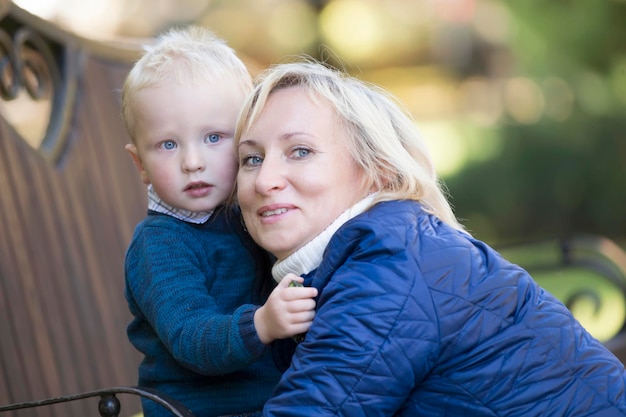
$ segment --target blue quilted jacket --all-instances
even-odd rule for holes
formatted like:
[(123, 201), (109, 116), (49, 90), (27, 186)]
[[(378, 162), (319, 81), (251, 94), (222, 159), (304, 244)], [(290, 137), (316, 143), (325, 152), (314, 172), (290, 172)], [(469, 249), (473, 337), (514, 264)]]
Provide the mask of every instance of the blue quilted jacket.
[(291, 363), (264, 409), (264, 416), (472, 416), (549, 416), (626, 416), (626, 373), (620, 361), (578, 323), (562, 303), (537, 285), (525, 270), (505, 260), (489, 246), (449, 227), (423, 211), (418, 202), (394, 201), (379, 204), (343, 225), (330, 241), (320, 267), (306, 276), (306, 283), (320, 290), (316, 318), (304, 341), (297, 347)]

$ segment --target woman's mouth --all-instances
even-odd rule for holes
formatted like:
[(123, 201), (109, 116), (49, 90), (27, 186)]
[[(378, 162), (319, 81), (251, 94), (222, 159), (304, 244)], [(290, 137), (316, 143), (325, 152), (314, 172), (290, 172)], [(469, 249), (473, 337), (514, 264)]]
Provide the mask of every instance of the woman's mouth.
[(261, 215), (263, 217), (268, 217), (281, 214), (286, 212), (289, 210), (286, 208), (280, 208), (278, 209), (270, 210), (262, 212)]

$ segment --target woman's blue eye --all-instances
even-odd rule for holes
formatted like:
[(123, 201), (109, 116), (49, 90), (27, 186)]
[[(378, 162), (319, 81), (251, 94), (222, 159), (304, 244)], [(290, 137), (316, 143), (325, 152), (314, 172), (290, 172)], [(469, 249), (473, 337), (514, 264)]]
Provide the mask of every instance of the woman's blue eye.
[(209, 134), (206, 138), (207, 141), (211, 143), (217, 143), (221, 138), (222, 137), (218, 134)]
[(296, 156), (300, 158), (305, 157), (310, 154), (310, 150), (308, 149), (302, 148), (298, 148), (300, 149), (296, 149), (295, 154), (296, 152)]
[(259, 156), (247, 156), (249, 157), (244, 157), (242, 160), (242, 165), (245, 166), (254, 166), (258, 165), (262, 163), (262, 158)]

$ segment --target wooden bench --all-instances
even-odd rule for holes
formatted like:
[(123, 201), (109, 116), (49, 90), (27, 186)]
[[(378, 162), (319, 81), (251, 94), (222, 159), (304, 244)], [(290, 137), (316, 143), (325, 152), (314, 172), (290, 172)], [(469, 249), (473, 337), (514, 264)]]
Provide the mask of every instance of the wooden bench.
[[(0, 229), (0, 403), (7, 404), (97, 390), (105, 387), (132, 386), (136, 384), (140, 356), (128, 341), (125, 330), (131, 318), (124, 297), (123, 257), (136, 223), (144, 217), (147, 206), (146, 192), (124, 147), (128, 140), (120, 115), (120, 88), (133, 61), (139, 56), (140, 46), (129, 42), (103, 43), (79, 38), (27, 13), (7, 0), (0, 0)], [(83, 401), (72, 401), (31, 414), (25, 410), (21, 415), (90, 415), (89, 406)], [(129, 400), (123, 412), (128, 416), (141, 410), (138, 397)]]

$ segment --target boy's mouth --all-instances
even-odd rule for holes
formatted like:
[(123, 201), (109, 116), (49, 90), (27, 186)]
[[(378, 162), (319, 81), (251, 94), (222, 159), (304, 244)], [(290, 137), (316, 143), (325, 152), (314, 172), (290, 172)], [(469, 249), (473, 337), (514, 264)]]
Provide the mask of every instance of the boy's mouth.
[(202, 182), (196, 182), (198, 183), (193, 183), (189, 184), (185, 187), (185, 191), (189, 191), (199, 189), (205, 188), (210, 186), (209, 184)]

